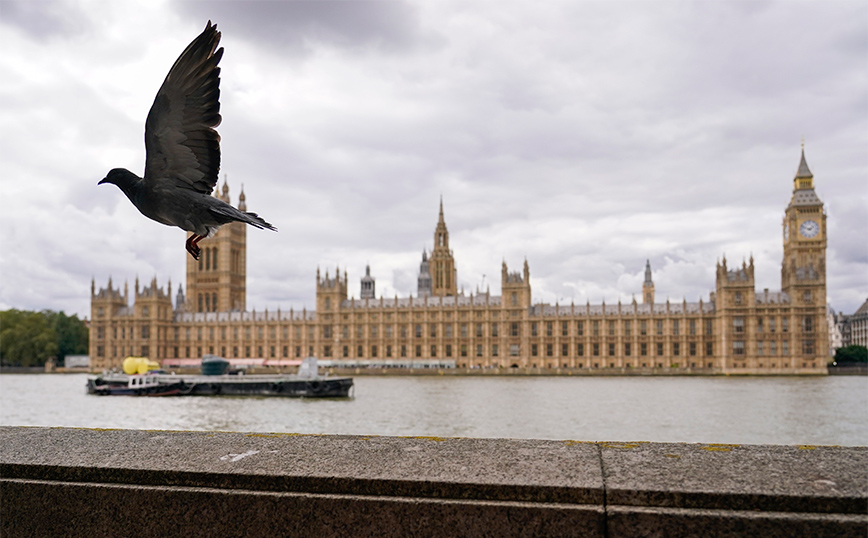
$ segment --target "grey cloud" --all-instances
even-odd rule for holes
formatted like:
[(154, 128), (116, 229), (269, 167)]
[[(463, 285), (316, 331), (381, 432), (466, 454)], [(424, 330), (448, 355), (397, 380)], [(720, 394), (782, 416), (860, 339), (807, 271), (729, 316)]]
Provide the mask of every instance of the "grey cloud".
[(307, 53), (319, 43), (344, 48), (373, 47), (383, 51), (401, 52), (415, 47), (424, 41), (416, 8), (405, 1), (360, 0), (300, 1), (266, 0), (247, 1), (235, 0), (221, 1), (177, 0), (171, 5), (185, 15), (211, 20), (222, 27), (230, 27), (244, 35), (247, 39), (269, 47), (278, 46), (283, 53)]
[(84, 13), (79, 7), (60, 0), (0, 0), (0, 24), (14, 27), (24, 32), (34, 39), (47, 39), (70, 36), (87, 31), (90, 27), (90, 22)]

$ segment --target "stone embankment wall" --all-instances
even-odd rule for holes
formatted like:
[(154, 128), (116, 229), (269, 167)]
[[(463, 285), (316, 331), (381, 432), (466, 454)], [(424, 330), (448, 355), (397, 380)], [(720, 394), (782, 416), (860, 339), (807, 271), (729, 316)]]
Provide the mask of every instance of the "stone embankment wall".
[(360, 536), (634, 537), (639, 536), (759, 536), (864, 537), (868, 531), (868, 447), (679, 444), (417, 437), (344, 436), (253, 433), (152, 431), (19, 427), (0, 427), (0, 533), (4, 536), (292, 536), (303, 537)]

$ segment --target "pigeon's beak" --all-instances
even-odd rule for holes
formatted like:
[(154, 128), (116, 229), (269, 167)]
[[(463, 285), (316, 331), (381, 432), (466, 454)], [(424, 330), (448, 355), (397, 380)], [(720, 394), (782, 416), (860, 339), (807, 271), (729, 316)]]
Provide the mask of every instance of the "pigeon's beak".
[(105, 184), (103, 183), (108, 183), (108, 178), (105, 178), (98, 182), (98, 185)]

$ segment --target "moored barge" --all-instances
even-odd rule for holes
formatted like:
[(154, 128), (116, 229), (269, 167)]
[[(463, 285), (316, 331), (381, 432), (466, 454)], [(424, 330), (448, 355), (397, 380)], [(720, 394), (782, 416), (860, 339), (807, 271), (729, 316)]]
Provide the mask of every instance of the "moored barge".
[(209, 357), (203, 360), (203, 375), (197, 375), (166, 373), (160, 370), (148, 370), (156, 364), (151, 361), (145, 363), (140, 359), (124, 361), (124, 373), (110, 372), (87, 379), (87, 394), (102, 395), (166, 396), (213, 395), (306, 397), (310, 398), (337, 397), (348, 397), (353, 386), (353, 378), (319, 376), (314, 358), (305, 359), (297, 375), (285, 374), (243, 375), (239, 372), (229, 373), (222, 363), (226, 359)]

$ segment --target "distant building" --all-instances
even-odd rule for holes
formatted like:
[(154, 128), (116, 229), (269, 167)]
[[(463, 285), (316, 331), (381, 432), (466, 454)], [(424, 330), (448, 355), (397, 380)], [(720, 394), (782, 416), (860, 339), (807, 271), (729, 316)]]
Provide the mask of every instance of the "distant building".
[[(441, 198), (432, 251), (423, 250), (416, 297), (376, 297), (369, 266), (362, 279), (359, 299), (349, 297), (346, 271), (316, 273), (316, 310), (246, 311), (246, 226), (240, 222), (226, 225), (213, 237), (202, 241), (203, 255), (199, 262), (187, 257), (187, 295), (180, 287), (173, 305), (171, 282), (164, 291), (155, 280), (141, 290), (137, 279), (131, 304), (128, 289), (91, 287), (92, 303), (90, 351), (93, 369), (119, 366), (126, 355), (142, 355), (156, 360), (197, 358), (209, 353), (231, 358), (298, 359), (311, 355), (336, 363), (386, 359), (454, 360), (459, 368), (626, 369), (735, 373), (824, 373), (829, 353), (829, 332), (826, 320), (826, 215), (802, 150), (791, 199), (783, 218), (783, 254), (780, 291), (755, 290), (753, 259), (731, 268), (725, 258), (716, 265), (716, 284), (706, 300), (657, 303), (650, 261), (646, 263), (641, 304), (541, 304), (532, 301), (529, 264), (525, 259), (520, 273), (501, 263), (501, 295), (485, 292), (467, 295), (458, 290), (454, 254), (450, 247)], [(229, 201), (228, 186), (224, 183), (221, 198)], [(242, 192), (239, 209), (246, 204)]]
[(860, 345), (868, 347), (868, 300), (866, 300), (853, 315), (845, 315), (839, 312), (836, 316), (836, 324), (842, 336), (842, 340), (841, 347), (846, 347), (852, 345)]
[(90, 367), (90, 357), (87, 355), (66, 355), (64, 359), (64, 367), (68, 369), (71, 368), (75, 368), (86, 369)]
[(826, 319), (829, 337), (829, 351), (830, 355), (834, 355), (837, 349), (843, 346), (843, 336), (838, 321), (839, 316), (832, 307), (827, 305), (827, 312)]

